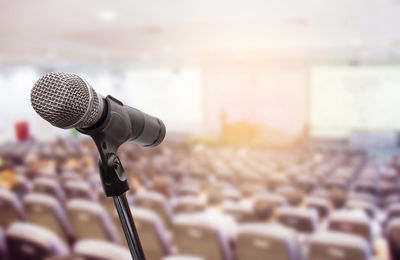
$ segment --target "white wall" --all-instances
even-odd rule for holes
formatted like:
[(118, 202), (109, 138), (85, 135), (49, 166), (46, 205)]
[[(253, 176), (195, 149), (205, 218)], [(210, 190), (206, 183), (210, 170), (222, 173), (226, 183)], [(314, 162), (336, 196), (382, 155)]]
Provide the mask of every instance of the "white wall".
[(220, 125), (221, 113), (225, 112), (227, 116), (228, 121), (233, 122), (245, 120), (252, 122), (262, 122), (270, 126), (278, 128), (283, 131), (290, 134), (298, 134), (308, 119), (308, 102), (309, 70), (307, 66), (298, 65), (296, 66), (287, 65), (283, 66), (275, 65), (247, 65), (225, 66), (205, 66), (205, 107), (206, 123), (214, 132), (219, 130)]

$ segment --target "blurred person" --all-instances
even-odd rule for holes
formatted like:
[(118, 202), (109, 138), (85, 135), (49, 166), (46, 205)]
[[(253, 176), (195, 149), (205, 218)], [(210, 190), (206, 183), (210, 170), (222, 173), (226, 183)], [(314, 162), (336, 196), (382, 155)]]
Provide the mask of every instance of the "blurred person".
[(197, 215), (201, 217), (206, 221), (213, 224), (223, 232), (227, 237), (230, 241), (234, 241), (236, 239), (237, 231), (237, 223), (233, 217), (228, 215), (223, 212), (224, 206), (224, 201), (222, 192), (218, 189), (213, 189), (209, 191), (207, 198), (207, 206), (206, 210)]
[(11, 167), (7, 166), (3, 166), (2, 170), (1, 168), (0, 171), (0, 188), (6, 189), (9, 190), (13, 190), (17, 185), (17, 179), (14, 172)]
[(304, 194), (301, 190), (297, 189), (294, 189), (286, 195), (286, 199), (288, 204), (293, 207), (300, 207), (303, 205), (304, 199)]
[(389, 161), (389, 166), (395, 170), (398, 176), (400, 176), (400, 161), (398, 155), (393, 155), (393, 156), (390, 162)]
[(329, 194), (329, 200), (331, 204), (331, 207), (333, 211), (341, 210), (345, 208), (347, 199), (347, 194), (343, 189), (337, 188), (335, 188), (331, 190)]
[(276, 215), (276, 205), (274, 202), (266, 200), (259, 200), (254, 203), (253, 207), (253, 211), (257, 221), (264, 223), (270, 223), (275, 222), (277, 216)]
[(150, 186), (150, 190), (152, 190), (163, 195), (165, 198), (169, 199), (172, 197), (171, 184), (170, 180), (168, 177), (164, 176), (155, 176)]

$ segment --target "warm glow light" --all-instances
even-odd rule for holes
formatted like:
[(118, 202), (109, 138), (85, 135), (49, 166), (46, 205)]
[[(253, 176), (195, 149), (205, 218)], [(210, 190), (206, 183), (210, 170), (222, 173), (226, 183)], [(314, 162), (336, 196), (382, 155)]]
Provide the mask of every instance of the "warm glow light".
[(114, 12), (107, 10), (103, 11), (102, 10), (99, 14), (99, 18), (106, 21), (110, 21), (115, 19), (116, 18), (116, 14)]

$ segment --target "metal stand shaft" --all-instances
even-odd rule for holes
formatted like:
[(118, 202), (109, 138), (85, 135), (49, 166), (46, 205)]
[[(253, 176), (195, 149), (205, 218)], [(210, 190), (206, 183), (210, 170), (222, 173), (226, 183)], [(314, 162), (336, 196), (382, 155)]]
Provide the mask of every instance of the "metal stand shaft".
[(137, 232), (127, 199), (125, 194), (121, 194), (123, 195), (113, 197), (114, 203), (118, 213), (123, 230), (132, 256), (132, 260), (145, 260), (145, 256)]

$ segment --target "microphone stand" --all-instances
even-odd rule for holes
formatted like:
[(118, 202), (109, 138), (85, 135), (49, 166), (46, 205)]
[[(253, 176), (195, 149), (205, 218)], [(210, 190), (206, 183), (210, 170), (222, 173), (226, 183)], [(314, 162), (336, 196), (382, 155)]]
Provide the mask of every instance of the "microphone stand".
[(92, 127), (89, 129), (76, 129), (80, 132), (91, 136), (95, 143), (99, 152), (100, 156), (98, 163), (103, 189), (107, 197), (112, 197), (130, 250), (133, 260), (146, 260), (141, 244), (125, 193), (129, 190), (129, 185), (126, 173), (117, 155), (117, 151), (120, 145), (129, 139), (128, 129), (126, 126), (126, 120), (117, 113), (112, 113), (109, 111), (118, 111), (122, 103), (111, 96), (107, 96), (105, 100), (108, 103), (106, 107), (114, 109), (105, 109), (105, 120), (100, 125)]
[(104, 160), (100, 158), (98, 163), (103, 187), (107, 197), (112, 197), (124, 232), (131, 255), (133, 260), (145, 260), (145, 256), (141, 244), (135, 225), (126, 196), (126, 191), (129, 190), (129, 185), (126, 174), (120, 161), (117, 155), (113, 154), (108, 154), (108, 159), (104, 164)]

